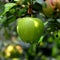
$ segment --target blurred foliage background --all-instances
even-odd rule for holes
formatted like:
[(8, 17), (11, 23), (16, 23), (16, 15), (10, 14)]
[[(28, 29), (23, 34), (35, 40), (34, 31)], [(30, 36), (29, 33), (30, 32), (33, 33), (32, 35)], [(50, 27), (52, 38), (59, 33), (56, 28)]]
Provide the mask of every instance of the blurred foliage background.
[[(44, 1), (45, 0), (0, 0), (0, 60), (60, 60), (60, 15), (59, 15), (60, 13), (49, 15), (50, 13), (50, 11), (47, 12), (47, 15), (44, 14), (42, 8), (46, 5)], [(17, 23), (16, 25), (17, 19), (18, 18), (26, 17), (27, 16), (39, 18), (44, 22), (45, 28), (44, 32), (41, 36), (40, 39), (37, 44), (34, 44), (33, 42), (32, 46), (30, 43), (26, 43), (21, 40), (17, 33), (16, 29)], [(49, 11), (51, 9), (50, 7)], [(44, 10), (46, 13), (45, 9)]]

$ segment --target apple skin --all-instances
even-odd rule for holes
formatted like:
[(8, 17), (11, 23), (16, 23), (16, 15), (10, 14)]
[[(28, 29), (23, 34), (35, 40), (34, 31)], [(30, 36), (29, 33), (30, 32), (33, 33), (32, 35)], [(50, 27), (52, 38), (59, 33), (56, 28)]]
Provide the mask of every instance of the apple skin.
[(30, 43), (34, 43), (38, 42), (39, 39), (44, 30), (44, 25), (41, 19), (37, 18), (27, 17), (23, 17), (25, 18), (18, 18), (17, 23), (17, 32), (21, 39), (25, 42)]

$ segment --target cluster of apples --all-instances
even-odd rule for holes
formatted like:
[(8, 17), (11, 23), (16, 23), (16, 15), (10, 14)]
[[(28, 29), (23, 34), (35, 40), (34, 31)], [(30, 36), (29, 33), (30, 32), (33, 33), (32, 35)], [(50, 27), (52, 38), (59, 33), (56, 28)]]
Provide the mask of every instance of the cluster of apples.
[(19, 57), (22, 53), (23, 55), (23, 50), (21, 46), (20, 45), (16, 45), (16, 46), (12, 44), (9, 45), (5, 48), (3, 52), (6, 58), (10, 58), (13, 57), (11, 58), (15, 57)]

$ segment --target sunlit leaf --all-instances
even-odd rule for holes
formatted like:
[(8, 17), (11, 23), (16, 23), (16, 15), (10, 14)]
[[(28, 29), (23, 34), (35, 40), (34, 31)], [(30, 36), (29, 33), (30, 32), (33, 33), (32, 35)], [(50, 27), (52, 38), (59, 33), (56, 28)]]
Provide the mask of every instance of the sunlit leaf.
[(4, 10), (3, 15), (11, 9), (13, 7), (17, 5), (14, 3), (6, 3), (4, 6)]
[(13, 0), (18, 4), (22, 4), (25, 0)]
[(42, 42), (44, 37), (46, 36), (42, 35), (39, 40), (38, 43)]
[(44, 1), (45, 0), (36, 0), (37, 3), (42, 4)]

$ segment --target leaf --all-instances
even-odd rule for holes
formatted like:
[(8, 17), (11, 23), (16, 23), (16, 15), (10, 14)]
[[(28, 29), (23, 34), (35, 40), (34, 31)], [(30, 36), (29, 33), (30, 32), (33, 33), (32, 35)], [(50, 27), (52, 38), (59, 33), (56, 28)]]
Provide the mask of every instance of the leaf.
[(45, 27), (49, 22), (50, 21), (45, 21), (44, 24)]
[(2, 23), (6, 20), (6, 16), (0, 16), (0, 23)]
[(56, 60), (60, 60), (60, 55), (58, 55)]
[[(33, 56), (35, 56), (36, 52), (36, 44), (34, 42), (32, 45), (31, 43), (30, 49), (29, 47), (28, 53), (32, 55)], [(32, 54), (32, 52), (33, 52), (33, 53)]]
[(3, 3), (0, 2), (0, 14), (1, 16), (4, 11), (4, 7)]
[(45, 36), (43, 35), (42, 35), (39, 40), (38, 43), (42, 42)]
[(20, 1), (18, 0), (13, 0), (16, 1)]
[(25, 0), (13, 0), (18, 4), (22, 4)]
[(11, 18), (8, 18), (8, 22), (9, 24), (15, 21), (16, 19), (17, 18), (13, 15), (9, 16)]
[(27, 8), (22, 8), (24, 9), (20, 9), (17, 13), (18, 13), (18, 16), (22, 16), (26, 14), (27, 10)]
[(13, 7), (17, 5), (14, 3), (6, 3), (4, 6), (5, 9), (4, 10), (3, 15), (7, 12)]
[(36, 0), (37, 3), (42, 4), (43, 4), (44, 0)]
[(52, 56), (53, 56), (57, 55), (58, 51), (56, 44), (52, 49)]
[(60, 24), (60, 19), (58, 19), (57, 20)]

